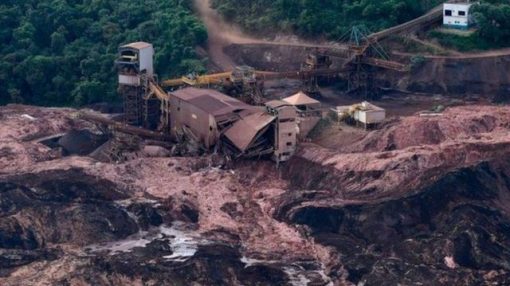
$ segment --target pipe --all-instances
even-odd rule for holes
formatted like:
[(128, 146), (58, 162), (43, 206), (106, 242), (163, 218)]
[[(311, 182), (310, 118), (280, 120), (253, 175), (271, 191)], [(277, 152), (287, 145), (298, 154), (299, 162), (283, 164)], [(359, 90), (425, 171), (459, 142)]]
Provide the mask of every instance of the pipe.
[(134, 135), (139, 136), (143, 138), (151, 139), (163, 141), (169, 141), (171, 140), (169, 135), (163, 133), (157, 132), (142, 128), (129, 125), (119, 122), (113, 120), (100, 115), (94, 114), (89, 112), (81, 111), (78, 114), (78, 118), (91, 122), (96, 123), (103, 124), (108, 126), (119, 132)]

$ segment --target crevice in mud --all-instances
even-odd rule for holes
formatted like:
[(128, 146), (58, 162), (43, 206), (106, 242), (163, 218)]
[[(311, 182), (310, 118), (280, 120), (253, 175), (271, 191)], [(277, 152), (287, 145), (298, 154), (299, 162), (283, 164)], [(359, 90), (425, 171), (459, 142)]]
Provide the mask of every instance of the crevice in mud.
[[(238, 249), (229, 245), (211, 241), (206, 241), (200, 238), (190, 230), (178, 230), (185, 225), (177, 224), (176, 226), (168, 227), (163, 226), (151, 236), (139, 237), (138, 243), (126, 240), (122, 242), (113, 242), (101, 249), (109, 250), (109, 254), (92, 256), (92, 273), (108, 273), (111, 277), (119, 275), (133, 278), (140, 277), (150, 280), (156, 281), (161, 284), (184, 285), (195, 283), (202, 285), (233, 285), (237, 284), (248, 285), (268, 285), (273, 283), (286, 284), (287, 276), (281, 269), (267, 265), (259, 265), (246, 267), (242, 260)], [(102, 251), (97, 248), (93, 251)]]
[[(412, 196), (380, 203), (339, 206), (315, 206), (300, 195), (282, 196), (281, 209), (275, 216), (290, 223), (304, 225), (315, 238), (318, 243), (336, 248), (340, 254), (341, 259), (349, 273), (349, 280), (354, 283), (362, 282), (366, 285), (394, 285), (394, 283), (409, 284), (422, 281), (424, 277), (430, 277), (431, 284), (442, 284), (446, 281), (454, 282), (465, 281), (469, 284), (484, 282), (484, 273), (491, 271), (502, 271), (510, 273), (510, 218), (501, 210), (494, 208), (495, 204), (509, 204), (507, 194), (510, 190), (508, 183), (508, 162), (498, 161), (481, 163), (475, 167), (460, 169), (445, 175), (437, 181)], [(445, 263), (448, 256), (458, 267), (451, 270)], [(510, 278), (510, 274), (497, 276), (500, 282)]]
[(85, 156), (90, 154), (102, 145), (107, 142), (108, 138), (104, 135), (92, 133), (87, 129), (77, 130), (79, 129), (72, 129), (65, 133), (52, 135), (38, 139), (37, 142), (42, 144), (52, 149), (59, 149), (62, 156), (67, 156), (74, 155)]
[[(139, 227), (137, 221), (130, 217), (127, 211), (115, 204), (116, 200), (126, 198), (127, 194), (110, 181), (99, 179), (86, 174), (80, 169), (49, 171), (33, 174), (23, 174), (1, 178), (0, 183), (0, 250), (10, 252), (15, 250), (26, 251), (18, 255), (12, 254), (10, 264), (16, 265), (30, 258), (37, 258), (46, 259), (45, 251), (53, 251), (47, 246), (56, 244), (85, 245), (89, 243), (122, 238), (138, 231)], [(132, 206), (131, 209), (137, 209), (141, 212), (138, 216), (146, 220), (145, 224), (159, 224), (162, 218), (154, 211), (147, 208)], [(18, 262), (14, 261), (13, 257), (19, 257)]]

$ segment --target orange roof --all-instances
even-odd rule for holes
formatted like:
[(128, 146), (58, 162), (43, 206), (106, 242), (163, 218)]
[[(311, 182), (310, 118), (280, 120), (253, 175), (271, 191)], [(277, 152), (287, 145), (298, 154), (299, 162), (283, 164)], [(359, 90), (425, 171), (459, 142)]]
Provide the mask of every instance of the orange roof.
[(296, 94), (292, 96), (285, 98), (282, 100), (292, 105), (309, 105), (320, 104), (320, 102), (310, 97), (303, 92), (301, 91)]

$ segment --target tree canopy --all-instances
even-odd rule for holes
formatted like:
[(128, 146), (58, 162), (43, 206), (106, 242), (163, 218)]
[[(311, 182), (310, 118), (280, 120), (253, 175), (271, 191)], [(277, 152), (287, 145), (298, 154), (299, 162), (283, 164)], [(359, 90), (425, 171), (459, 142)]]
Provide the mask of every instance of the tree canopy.
[[(325, 36), (330, 39), (338, 39), (348, 31), (353, 25), (362, 25), (374, 32), (412, 19), (419, 16), (436, 5), (444, 1), (436, 0), (312, 0), (213, 0), (213, 6), (229, 20), (237, 22), (247, 30), (261, 34), (276, 30), (292, 32), (307, 37), (318, 37)], [(275, 25), (279, 28), (274, 29)]]
[(485, 0), (481, 4), (473, 5), (471, 10), (478, 26), (478, 36), (495, 46), (506, 46), (510, 45), (510, 4), (508, 1), (494, 0)]
[(203, 63), (195, 53), (195, 47), (205, 42), (207, 38), (206, 29), (191, 11), (191, 0), (138, 0), (134, 1), (122, 0), (3, 0), (0, 4), (0, 68), (0, 104), (12, 102), (47, 105), (82, 105), (96, 102), (117, 100), (114, 63), (119, 45), (135, 41), (146, 41), (154, 44), (156, 52), (156, 70), (161, 77), (172, 76), (195, 70), (205, 69)]

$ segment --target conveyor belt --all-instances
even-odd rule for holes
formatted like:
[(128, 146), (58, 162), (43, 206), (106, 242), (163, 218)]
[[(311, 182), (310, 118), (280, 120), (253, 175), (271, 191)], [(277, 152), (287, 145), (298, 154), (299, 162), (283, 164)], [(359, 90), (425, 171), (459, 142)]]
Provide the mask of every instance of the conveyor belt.
[(379, 41), (384, 39), (391, 35), (398, 34), (404, 32), (412, 32), (424, 27), (432, 24), (441, 20), (442, 18), (443, 5), (441, 4), (430, 11), (426, 14), (422, 16), (402, 24), (380, 31), (372, 34), (367, 37), (370, 42)]

